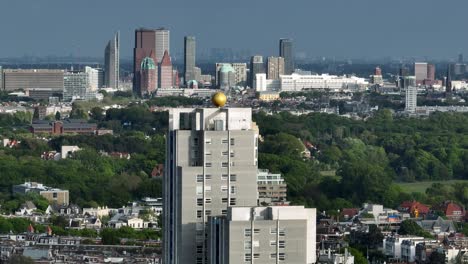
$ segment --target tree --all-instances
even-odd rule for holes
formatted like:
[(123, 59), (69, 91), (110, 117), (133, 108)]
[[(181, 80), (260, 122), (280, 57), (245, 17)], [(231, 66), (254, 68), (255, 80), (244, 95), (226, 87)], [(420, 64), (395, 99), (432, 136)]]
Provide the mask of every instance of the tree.
[(102, 244), (107, 245), (115, 245), (120, 244), (120, 239), (117, 234), (117, 231), (109, 228), (105, 228), (101, 231), (100, 235), (102, 240)]
[(35, 263), (33, 259), (29, 257), (27, 257), (20, 255), (13, 255), (8, 261), (7, 263), (12, 264), (33, 264)]
[(429, 238), (432, 238), (433, 236), (421, 227), (413, 220), (405, 220), (401, 222), (398, 232), (401, 235), (410, 235), (421, 236)]
[(61, 114), (58, 110), (55, 114), (55, 120), (61, 120)]
[(441, 252), (437, 250), (434, 250), (431, 254), (429, 258), (429, 263), (432, 264), (442, 264), (446, 263), (445, 260), (445, 253)]

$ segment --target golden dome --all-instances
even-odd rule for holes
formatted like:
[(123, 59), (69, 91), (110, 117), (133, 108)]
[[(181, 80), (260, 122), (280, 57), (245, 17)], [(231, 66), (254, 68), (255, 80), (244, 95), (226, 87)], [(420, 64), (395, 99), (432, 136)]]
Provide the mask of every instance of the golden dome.
[(222, 107), (226, 104), (227, 98), (225, 94), (221, 92), (216, 92), (212, 97), (212, 103), (217, 107)]

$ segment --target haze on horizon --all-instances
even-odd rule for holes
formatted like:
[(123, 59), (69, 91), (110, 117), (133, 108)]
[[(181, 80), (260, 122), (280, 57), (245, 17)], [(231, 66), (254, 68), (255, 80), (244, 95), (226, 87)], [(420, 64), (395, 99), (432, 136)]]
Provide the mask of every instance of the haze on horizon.
[(207, 51), (211, 48), (224, 47), (236, 50), (249, 49), (253, 54), (278, 55), (278, 39), (284, 37), (293, 38), (295, 42), (295, 51), (311, 57), (325, 56), (330, 57), (366, 58), (397, 57), (425, 57), (441, 59), (455, 58), (458, 53), (468, 53), (468, 37), (465, 20), (468, 1), (460, 0), (398, 0), (386, 1), (364, 0), (291, 0), (242, 0), (230, 1), (208, 0), (173, 0), (165, 2), (154, 0), (84, 0), (80, 2), (57, 0), (15, 0), (3, 5), (0, 11), (0, 22), (2, 29), (0, 57), (64, 55), (103, 57), (104, 47), (115, 31), (121, 30), (121, 58), (132, 58), (134, 30), (140, 27), (154, 28), (165, 27), (171, 31), (171, 53), (183, 52), (183, 36), (194, 35), (197, 39), (197, 49)]

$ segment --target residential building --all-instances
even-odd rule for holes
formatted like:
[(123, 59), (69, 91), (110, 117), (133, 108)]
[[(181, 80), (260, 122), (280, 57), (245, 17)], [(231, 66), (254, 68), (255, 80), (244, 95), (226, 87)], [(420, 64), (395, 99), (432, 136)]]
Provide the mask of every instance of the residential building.
[(69, 194), (68, 190), (61, 190), (61, 189), (44, 186), (43, 184), (35, 182), (26, 182), (23, 184), (13, 186), (13, 194), (26, 194), (29, 192), (34, 192), (38, 193), (45, 198), (50, 202), (60, 205), (69, 205)]
[(150, 57), (146, 57), (142, 60), (140, 70), (140, 79), (139, 83), (140, 87), (139, 91), (141, 96), (146, 95), (150, 95), (155, 92), (157, 87), (158, 73), (158, 69), (155, 62), (151, 56)]
[(279, 56), (283, 58), (284, 58), (284, 71), (286, 75), (292, 74), (294, 72), (295, 64), (294, 60), (293, 43), (292, 39), (280, 39), (279, 46)]
[(88, 73), (84, 72), (73, 72), (66, 72), (64, 75), (64, 81), (63, 100), (68, 101), (75, 99), (84, 99), (89, 85)]
[[(420, 242), (424, 242), (424, 237), (414, 236), (390, 236), (385, 238), (384, 237), (383, 244), (383, 249), (382, 247), (383, 254), (391, 258), (398, 260), (402, 260), (402, 253), (404, 255), (403, 256), (408, 256), (408, 246), (403, 246), (409, 242), (403, 242), (405, 241), (411, 241), (419, 243)], [(402, 252), (402, 248), (406, 250)], [(410, 253), (413, 252), (412, 250)], [(415, 253), (415, 248), (414, 251)]]
[(95, 92), (100, 88), (104, 86), (104, 70), (99, 68), (94, 68), (87, 66), (85, 68), (85, 72), (88, 76), (88, 86), (87, 91), (91, 92)]
[(267, 78), (270, 79), (275, 79), (273, 80), (279, 79), (280, 76), (285, 74), (285, 62), (283, 57), (268, 57), (267, 64)]
[(441, 237), (453, 235), (457, 231), (454, 224), (453, 220), (446, 220), (439, 216), (436, 220), (420, 220), (416, 222), (419, 226), (420, 226), (426, 231), (436, 236), (441, 236)]
[(256, 206), (258, 197), (257, 188), (257, 172), (258, 128), (252, 121), (252, 110), (248, 108), (201, 108), (197, 109), (181, 108), (169, 109), (169, 131), (167, 135), (167, 153), (163, 179), (164, 223), (164, 263), (168, 264), (183, 263), (207, 263), (207, 246), (206, 242), (208, 217), (226, 215), (229, 206)]
[(158, 88), (172, 88), (173, 86), (173, 71), (171, 59), (167, 50), (164, 53), (159, 69), (159, 78), (158, 76), (159, 83)]
[(29, 89), (40, 88), (45, 88), (50, 89), (54, 91), (63, 91), (64, 87), (64, 70), (39, 69), (3, 69), (3, 89), (7, 91), (11, 91), (21, 89), (25, 90)]
[(420, 217), (424, 216), (428, 214), (430, 209), (429, 206), (428, 206), (416, 201), (404, 201), (398, 208), (399, 211), (403, 212), (408, 213), (417, 218)]
[(58, 135), (71, 133), (82, 134), (93, 134), (97, 129), (97, 124), (93, 123), (88, 123), (87, 120), (73, 119), (65, 119), (60, 121), (34, 120), (32, 123), (30, 130), (33, 134), (40, 133), (45, 133)]
[(287, 192), (287, 185), (283, 178), (281, 174), (277, 173), (271, 173), (266, 169), (258, 169), (257, 179), (259, 198), (259, 205), (265, 204), (269, 204), (276, 205), (283, 204), (286, 202)]
[(186, 85), (189, 81), (194, 80), (198, 81), (200, 80), (195, 78), (196, 56), (196, 38), (193, 36), (185, 36), (184, 39), (184, 82)]
[(414, 69), (417, 85), (422, 84), (424, 80), (426, 80), (428, 77), (428, 63), (424, 62), (415, 62), (414, 65)]
[(104, 67), (105, 77), (104, 83), (106, 87), (110, 87), (115, 89), (119, 89), (119, 81), (120, 77), (119, 73), (120, 69), (120, 33), (121, 32), (117, 31), (114, 36), (112, 40), (109, 41), (105, 49), (105, 56)]
[(417, 103), (417, 87), (415, 86), (409, 86), (406, 88), (405, 103), (405, 111), (410, 113), (414, 113), (416, 111)]
[(256, 74), (265, 73), (265, 69), (263, 60), (263, 56), (259, 55), (255, 55), (257, 56), (252, 56), (250, 62), (249, 81), (249, 86), (252, 88), (256, 87), (255, 83), (256, 81)]
[(209, 222), (208, 245), (208, 263), (219, 264), (266, 263), (310, 264), (316, 262), (316, 209), (307, 209), (302, 206), (273, 206), (271, 207), (229, 207), (227, 216), (219, 217), (211, 217)]

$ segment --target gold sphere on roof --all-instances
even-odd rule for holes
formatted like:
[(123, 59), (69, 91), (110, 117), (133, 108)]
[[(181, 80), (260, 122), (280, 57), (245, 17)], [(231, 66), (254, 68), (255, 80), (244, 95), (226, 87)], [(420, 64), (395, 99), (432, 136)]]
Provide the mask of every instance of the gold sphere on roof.
[(212, 103), (217, 107), (222, 107), (226, 104), (227, 98), (225, 94), (221, 92), (216, 92), (212, 97)]

